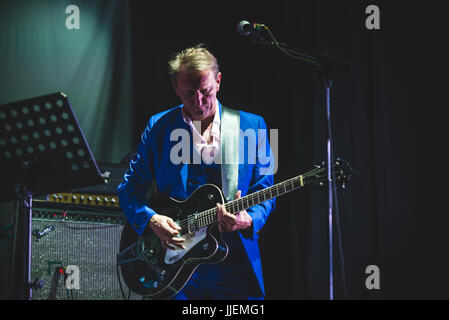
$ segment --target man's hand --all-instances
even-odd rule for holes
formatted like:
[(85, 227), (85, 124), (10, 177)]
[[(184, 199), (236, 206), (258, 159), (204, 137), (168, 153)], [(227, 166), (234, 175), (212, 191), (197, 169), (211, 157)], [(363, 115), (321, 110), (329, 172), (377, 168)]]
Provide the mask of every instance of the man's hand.
[[(252, 224), (252, 219), (246, 210), (240, 211), (238, 214), (234, 215), (228, 212), (227, 211), (224, 205), (217, 203), (217, 207), (218, 225), (220, 232), (229, 231), (241, 230), (249, 228)], [(235, 200), (241, 198), (241, 192), (242, 191), (238, 190), (235, 196)]]
[(184, 238), (176, 237), (181, 229), (170, 217), (158, 214), (154, 214), (150, 220), (150, 226), (151, 228), (159, 238), (163, 247), (167, 249), (175, 250), (176, 249), (173, 245), (180, 248), (185, 249), (185, 248), (182, 244), (185, 240)]

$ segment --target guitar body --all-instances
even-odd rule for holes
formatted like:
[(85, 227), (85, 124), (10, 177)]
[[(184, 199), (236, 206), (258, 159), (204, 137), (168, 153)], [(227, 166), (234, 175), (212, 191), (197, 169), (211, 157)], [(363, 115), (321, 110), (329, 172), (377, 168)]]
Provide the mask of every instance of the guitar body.
[(117, 262), (121, 269), (122, 276), (127, 286), (134, 292), (151, 299), (167, 299), (173, 296), (182, 289), (198, 266), (204, 263), (217, 263), (223, 261), (228, 253), (228, 246), (222, 239), (221, 234), (218, 229), (218, 224), (214, 223), (196, 231), (188, 232), (196, 229), (192, 226), (188, 226), (187, 218), (200, 212), (215, 208), (217, 203), (224, 203), (224, 198), (222, 192), (216, 185), (206, 184), (195, 190), (189, 198), (183, 201), (178, 201), (170, 197), (159, 196), (151, 200), (151, 207), (159, 214), (169, 216), (182, 227), (181, 236), (187, 240), (183, 244), (187, 249), (168, 250), (162, 247), (160, 239), (148, 227), (140, 238), (137, 233), (128, 222), (122, 232), (120, 244), (120, 252), (117, 258)]

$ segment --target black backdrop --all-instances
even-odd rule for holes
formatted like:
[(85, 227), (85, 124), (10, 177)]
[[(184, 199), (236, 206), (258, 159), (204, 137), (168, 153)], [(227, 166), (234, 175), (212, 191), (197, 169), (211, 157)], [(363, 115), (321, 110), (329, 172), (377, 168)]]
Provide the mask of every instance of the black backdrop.
[[(279, 168), (275, 181), (281, 181), (309, 169), (312, 165), (325, 159), (325, 123), (322, 94), (316, 74), (304, 63), (292, 60), (271, 48), (254, 45), (234, 32), (237, 24), (242, 19), (268, 24), (278, 40), (311, 52), (323, 52), (351, 61), (351, 72), (337, 71), (334, 75), (332, 102), (333, 129), (335, 154), (348, 160), (359, 173), (345, 192), (339, 192), (340, 220), (348, 294), (351, 299), (449, 298), (446, 288), (449, 283), (447, 251), (449, 219), (445, 206), (444, 181), (446, 176), (447, 148), (443, 138), (447, 132), (444, 114), (445, 78), (448, 69), (447, 54), (443, 47), (447, 33), (443, 17), (443, 9), (439, 1), (323, 1), (285, 1), (249, 3), (208, 2), (176, 4), (158, 4), (157, 9), (141, 2), (133, 2), (133, 60), (135, 107), (134, 135), (137, 141), (150, 115), (179, 103), (170, 86), (166, 72), (168, 55), (190, 45), (204, 41), (219, 60), (223, 78), (219, 99), (224, 104), (264, 116), (269, 127), (279, 130)], [(277, 207), (265, 227), (260, 240), (268, 299), (327, 299), (328, 292), (326, 192), (308, 188), (278, 199)], [(365, 26), (365, 8), (372, 3), (380, 8), (380, 30), (367, 30)], [(368, 290), (365, 286), (367, 265), (378, 265), (380, 272), (380, 290)], [(343, 298), (341, 264), (336, 245), (335, 250), (335, 298)]]
[[(352, 71), (335, 71), (332, 95), (332, 116), (335, 154), (344, 158), (359, 172), (346, 191), (339, 191), (340, 222), (348, 293), (350, 299), (448, 298), (449, 275), (448, 271), (449, 216), (446, 208), (447, 152), (447, 122), (445, 116), (446, 75), (448, 70), (447, 30), (442, 1), (374, 1), (348, 0), (220, 2), (208, 1), (159, 2), (147, 1), (98, 1), (99, 5), (89, 5), (90, 1), (69, 1), (80, 6), (82, 31), (86, 10), (95, 10), (95, 18), (119, 16), (113, 27), (104, 27), (119, 40), (106, 49), (120, 53), (130, 52), (131, 68), (118, 60), (112, 60), (113, 78), (114, 90), (98, 92), (110, 100), (115, 116), (118, 105), (133, 114), (133, 125), (117, 128), (125, 137), (131, 135), (134, 145), (113, 147), (117, 150), (135, 149), (149, 116), (180, 103), (167, 77), (167, 61), (169, 54), (203, 41), (218, 58), (223, 76), (219, 99), (225, 105), (262, 115), (270, 128), (279, 131), (279, 168), (275, 178), (278, 182), (308, 170), (325, 159), (325, 118), (320, 84), (313, 70), (302, 62), (291, 60), (276, 50), (255, 45), (235, 32), (236, 26), (241, 19), (268, 24), (278, 40), (307, 51), (328, 53), (352, 62)], [(278, 199), (276, 208), (263, 229), (260, 241), (267, 299), (328, 299), (328, 281), (326, 192), (312, 188), (298, 191)], [(366, 30), (366, 6), (376, 4), (380, 10), (380, 30)], [(380, 272), (380, 290), (368, 290), (365, 286), (367, 265), (378, 265)], [(117, 155), (99, 150), (108, 144), (106, 131), (112, 129), (99, 122), (97, 129), (105, 139), (94, 151), (104, 161), (116, 161)], [(335, 246), (335, 297), (343, 299), (340, 253)], [(115, 104), (114, 91), (131, 88), (131, 97)], [(77, 77), (66, 89), (69, 96), (80, 82)], [(23, 1), (24, 11), (31, 3), (41, 6), (38, 2)], [(76, 105), (85, 118), (88, 114)], [(84, 82), (84, 89), (94, 88)], [(97, 46), (92, 42), (92, 55)], [(51, 7), (54, 2), (43, 1)], [(1, 92), (2, 101), (7, 92)], [(22, 23), (18, 15), (16, 24)]]

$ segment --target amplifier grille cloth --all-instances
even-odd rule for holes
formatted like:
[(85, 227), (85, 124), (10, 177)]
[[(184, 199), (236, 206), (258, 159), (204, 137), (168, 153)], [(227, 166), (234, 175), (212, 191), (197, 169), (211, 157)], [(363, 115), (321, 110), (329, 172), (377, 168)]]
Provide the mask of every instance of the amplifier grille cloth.
[[(116, 264), (116, 255), (119, 249), (120, 237), (123, 225), (119, 224), (77, 222), (48, 219), (32, 219), (32, 230), (42, 231), (48, 226), (53, 226), (54, 230), (41, 238), (38, 242), (34, 236), (32, 240), (31, 281), (40, 278), (44, 280), (44, 287), (40, 290), (33, 290), (33, 299), (38, 300), (48, 299), (99, 300), (123, 300), (117, 275)], [(73, 264), (79, 268), (79, 289), (68, 290), (65, 285), (64, 276), (57, 276), (56, 269), (61, 266), (66, 267)], [(129, 290), (122, 280), (123, 291), (127, 297)], [(129, 299), (141, 299), (142, 297), (131, 293)]]

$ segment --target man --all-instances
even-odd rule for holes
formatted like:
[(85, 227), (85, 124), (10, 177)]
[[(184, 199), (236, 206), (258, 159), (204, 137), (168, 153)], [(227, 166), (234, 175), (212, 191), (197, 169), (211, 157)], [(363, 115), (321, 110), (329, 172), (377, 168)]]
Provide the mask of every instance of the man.
[[(201, 45), (183, 50), (169, 61), (169, 72), (174, 89), (181, 101), (181, 105), (153, 116), (150, 120), (139, 145), (136, 158), (130, 162), (130, 168), (117, 190), (120, 203), (129, 222), (140, 236), (149, 227), (160, 239), (163, 247), (169, 250), (174, 250), (178, 247), (182, 248), (185, 240), (177, 235), (181, 229), (171, 218), (155, 212), (147, 202), (145, 196), (152, 182), (156, 183), (158, 192), (180, 200), (188, 198), (194, 190), (206, 183), (211, 183), (223, 188), (229, 185), (222, 175), (225, 160), (216, 161), (221, 154), (222, 144), (229, 135), (221, 123), (226, 108), (221, 105), (217, 98), (222, 76), (220, 72), (216, 58)], [(229, 254), (223, 262), (216, 264), (204, 264), (199, 266), (186, 285), (173, 299), (263, 299), (265, 293), (263, 283), (260, 255), (257, 241), (259, 232), (276, 203), (273, 199), (254, 206), (235, 215), (228, 213), (225, 207), (217, 203), (218, 228), (229, 247)], [(247, 153), (234, 169), (238, 175), (237, 193), (231, 195), (236, 199), (273, 185), (273, 177), (269, 170), (263, 170), (273, 164), (259, 161), (260, 153), (255, 154), (255, 160)], [(256, 138), (256, 150), (270, 150), (266, 130), (266, 125), (262, 117), (238, 110), (239, 125), (233, 131), (247, 132), (251, 129)], [(189, 142), (192, 148), (183, 149), (186, 154), (183, 161), (177, 161), (178, 152), (173, 152), (179, 141), (173, 141), (173, 132), (181, 129), (189, 133)], [(250, 142), (240, 143), (248, 148)], [(189, 161), (196, 157), (202, 161)], [(227, 122), (228, 126), (232, 127), (233, 123)]]

